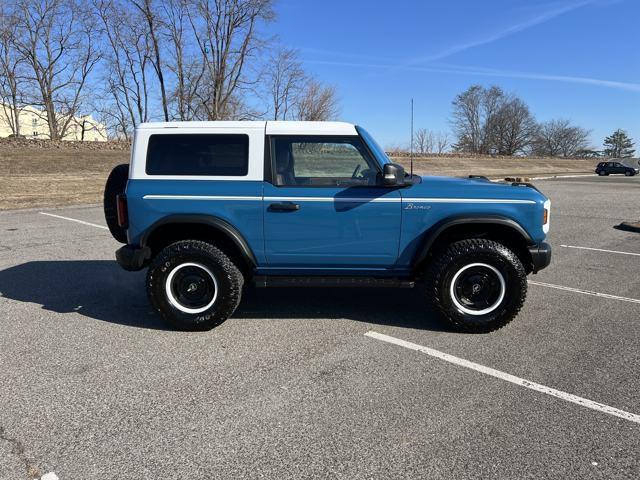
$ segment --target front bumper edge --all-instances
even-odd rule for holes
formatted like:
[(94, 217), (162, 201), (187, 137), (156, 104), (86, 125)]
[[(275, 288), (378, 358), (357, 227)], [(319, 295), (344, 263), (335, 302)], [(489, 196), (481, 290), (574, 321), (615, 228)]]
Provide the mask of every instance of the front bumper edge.
[(531, 256), (533, 269), (533, 273), (536, 273), (541, 270), (545, 268), (550, 264), (551, 260), (552, 253), (552, 249), (551, 245), (545, 242), (541, 242), (543, 243), (529, 247), (529, 251)]

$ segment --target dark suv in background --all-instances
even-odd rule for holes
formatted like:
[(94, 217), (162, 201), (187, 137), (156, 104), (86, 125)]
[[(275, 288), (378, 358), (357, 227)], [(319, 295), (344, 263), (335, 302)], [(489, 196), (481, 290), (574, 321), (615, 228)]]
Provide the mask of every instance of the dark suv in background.
[(623, 174), (627, 176), (633, 176), (640, 173), (640, 169), (625, 165), (619, 162), (611, 161), (607, 162), (600, 162), (596, 167), (595, 171), (598, 175), (603, 176), (611, 174)]

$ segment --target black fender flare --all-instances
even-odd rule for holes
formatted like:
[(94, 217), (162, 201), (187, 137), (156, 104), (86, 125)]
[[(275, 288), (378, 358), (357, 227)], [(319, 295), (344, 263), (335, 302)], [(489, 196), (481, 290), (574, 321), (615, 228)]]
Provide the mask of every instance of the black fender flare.
[(444, 219), (440, 221), (427, 230), (423, 236), (422, 244), (412, 262), (412, 267), (415, 268), (423, 262), (427, 257), (432, 247), (438, 238), (449, 228), (464, 224), (488, 224), (505, 226), (511, 229), (517, 233), (526, 241), (527, 245), (534, 245), (535, 243), (527, 231), (516, 221), (510, 218), (502, 216), (458, 216)]
[(175, 214), (166, 216), (155, 222), (145, 231), (140, 240), (140, 246), (143, 248), (147, 247), (147, 243), (150, 236), (160, 227), (171, 224), (195, 224), (206, 225), (215, 229), (226, 235), (238, 248), (245, 260), (253, 267), (257, 266), (257, 262), (254, 254), (248, 243), (240, 232), (235, 227), (225, 220), (215, 216), (202, 214)]

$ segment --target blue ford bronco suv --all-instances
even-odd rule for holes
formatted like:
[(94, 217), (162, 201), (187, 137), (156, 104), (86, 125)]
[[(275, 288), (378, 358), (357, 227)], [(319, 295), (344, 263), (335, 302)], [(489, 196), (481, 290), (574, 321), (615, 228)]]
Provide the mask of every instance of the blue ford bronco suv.
[(550, 263), (551, 247), (544, 241), (549, 228), (550, 201), (530, 183), (494, 183), (483, 177), (455, 178), (410, 175), (393, 162), (362, 127), (336, 122), (217, 122), (146, 123), (136, 128), (130, 164), (117, 166), (110, 174), (105, 191), (105, 219), (115, 239), (126, 244), (115, 253), (118, 263), (128, 271), (148, 267), (147, 286), (150, 303), (174, 327), (186, 330), (209, 330), (231, 316), (239, 304), (244, 285), (297, 287), (348, 286), (413, 287), (421, 289), (438, 314), (457, 331), (488, 332), (504, 326), (515, 317), (525, 301), (528, 274), (544, 268)]

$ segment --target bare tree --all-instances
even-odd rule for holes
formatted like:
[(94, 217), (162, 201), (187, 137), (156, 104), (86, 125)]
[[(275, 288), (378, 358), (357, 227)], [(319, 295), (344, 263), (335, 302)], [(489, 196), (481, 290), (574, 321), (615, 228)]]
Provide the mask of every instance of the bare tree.
[(165, 29), (164, 34), (169, 45), (167, 68), (173, 75), (175, 84), (171, 93), (169, 103), (173, 108), (173, 117), (183, 121), (205, 118), (197, 95), (204, 78), (205, 64), (200, 58), (194, 56), (189, 47), (192, 37), (188, 16), (189, 0), (165, 0), (162, 4)]
[(248, 77), (247, 65), (263, 44), (258, 34), (257, 27), (261, 21), (270, 21), (273, 17), (272, 0), (191, 0), (194, 2), (187, 11), (190, 25), (200, 54), (203, 60), (204, 68), (203, 80), (197, 92), (198, 101), (203, 108), (207, 119), (214, 120), (237, 118), (237, 108), (241, 90), (248, 87), (253, 82)]
[(13, 135), (20, 136), (20, 115), (23, 105), (21, 92), (25, 87), (23, 77), (24, 58), (16, 48), (15, 41), (17, 33), (17, 22), (14, 13), (8, 6), (0, 5), (0, 102), (2, 109), (2, 115)]
[(497, 113), (501, 106), (504, 94), (499, 87), (493, 86), (487, 89), (479, 85), (474, 85), (454, 98), (453, 105), (454, 109), (452, 121), (457, 138), (456, 149), (472, 153), (489, 153), (493, 146), (492, 144)]
[(159, 32), (162, 28), (162, 20), (160, 19), (155, 6), (153, 0), (131, 0), (131, 2), (138, 10), (142, 14), (148, 28), (148, 36), (151, 42), (152, 52), (151, 61), (157, 77), (161, 95), (161, 104), (165, 122), (169, 120), (168, 104), (163, 69), (163, 64), (161, 58), (161, 49), (159, 41)]
[(103, 64), (105, 72), (102, 80), (105, 87), (105, 92), (110, 101), (105, 102), (98, 108), (116, 131), (116, 135), (128, 138), (137, 124), (148, 121), (150, 117), (150, 93), (151, 87), (147, 69), (151, 68), (151, 43), (144, 19), (140, 14), (127, 9), (127, 4), (117, 0), (95, 0), (95, 12), (101, 26), (106, 44)]
[(435, 140), (434, 133), (431, 131), (424, 128), (420, 128), (415, 132), (414, 137), (414, 148), (417, 154), (424, 154), (428, 153), (433, 152)]
[(44, 109), (49, 129), (50, 138), (55, 140), (63, 138), (83, 99), (82, 94), (88, 78), (98, 61), (100, 56), (95, 39), (95, 31), (92, 21), (93, 16), (83, 14), (82, 4), (77, 0), (18, 0), (16, 7), (17, 29), (16, 46), (29, 68), (29, 78), (34, 84), (38, 93), (33, 102)]
[(438, 154), (443, 154), (446, 150), (449, 145), (449, 137), (448, 133), (444, 132), (439, 132), (436, 136), (436, 150)]
[(497, 85), (486, 88), (474, 85), (454, 99), (453, 124), (457, 138), (456, 149), (468, 152), (481, 154), (496, 153), (503, 155), (513, 155), (517, 153), (525, 153), (530, 149), (536, 130), (536, 123), (527, 106), (521, 99), (511, 94), (505, 94)]
[(474, 85), (461, 94), (457, 95), (453, 102), (453, 115), (452, 124), (457, 137), (456, 149), (473, 153), (480, 153), (482, 140), (482, 131), (484, 127), (481, 118), (481, 114), (482, 98), (485, 90), (479, 85)]
[(286, 120), (291, 117), (291, 111), (299, 98), (305, 78), (305, 74), (301, 63), (298, 59), (296, 50), (288, 49), (280, 49), (270, 58), (266, 76), (266, 80), (271, 108), (271, 115), (274, 120)]
[(568, 157), (575, 156), (578, 152), (587, 148), (590, 131), (577, 126), (571, 125), (570, 120), (552, 120), (541, 124), (538, 128), (534, 144), (534, 154), (544, 156), (559, 156)]
[(297, 120), (310, 121), (325, 121), (334, 119), (338, 116), (339, 110), (337, 94), (334, 86), (325, 86), (315, 79), (311, 78), (307, 81), (296, 101), (296, 112), (295, 117)]
[(503, 101), (495, 116), (495, 120), (492, 134), (494, 147), (499, 155), (514, 155), (520, 153), (524, 154), (528, 153), (536, 135), (538, 127), (536, 122), (527, 105), (520, 99), (516, 97), (512, 97)]

